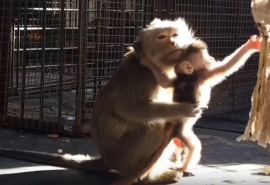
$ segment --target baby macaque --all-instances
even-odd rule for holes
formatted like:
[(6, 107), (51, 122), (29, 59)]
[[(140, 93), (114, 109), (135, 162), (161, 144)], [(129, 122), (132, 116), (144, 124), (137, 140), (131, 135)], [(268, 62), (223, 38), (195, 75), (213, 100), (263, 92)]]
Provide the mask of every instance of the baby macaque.
[[(176, 102), (197, 103), (201, 107), (207, 107), (211, 97), (211, 91), (213, 87), (221, 82), (229, 76), (240, 69), (251, 55), (261, 49), (262, 36), (258, 37), (254, 35), (244, 44), (229, 56), (225, 58), (222, 62), (218, 62), (208, 54), (207, 46), (202, 40), (197, 40), (183, 49), (183, 54), (180, 58), (180, 63), (175, 66), (175, 72), (178, 76), (172, 79), (164, 74), (162, 75), (157, 66), (152, 63), (143, 62), (143, 64), (151, 69), (159, 85), (160, 83), (164, 88), (174, 87), (174, 92), (173, 101)], [(196, 117), (183, 117), (178, 120), (182, 125), (179, 131), (179, 133), (181, 140), (187, 147), (187, 155), (184, 159), (184, 162), (182, 168), (184, 172), (184, 176), (193, 175), (193, 174), (186, 171), (199, 162), (201, 155), (201, 143), (197, 136), (193, 133), (193, 127), (196, 122), (201, 116), (202, 112), (199, 112)]]

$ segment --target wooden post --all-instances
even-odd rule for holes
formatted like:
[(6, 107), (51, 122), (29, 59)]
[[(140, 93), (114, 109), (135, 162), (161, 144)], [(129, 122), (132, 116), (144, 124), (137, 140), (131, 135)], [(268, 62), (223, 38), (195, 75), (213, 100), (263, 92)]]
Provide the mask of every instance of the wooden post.
[(8, 104), (8, 98), (9, 78), (9, 56), (11, 44), (10, 42), (11, 40), (11, 35), (12, 17), (12, 0), (1, 0), (0, 3), (0, 55), (0, 116), (4, 119), (0, 120), (0, 122), (6, 123), (6, 120)]

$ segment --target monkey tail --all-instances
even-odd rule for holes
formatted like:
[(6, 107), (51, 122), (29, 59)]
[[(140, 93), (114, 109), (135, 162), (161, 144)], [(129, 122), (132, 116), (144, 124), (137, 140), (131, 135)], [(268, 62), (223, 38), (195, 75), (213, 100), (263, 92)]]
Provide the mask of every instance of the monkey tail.
[(18, 159), (45, 164), (49, 165), (53, 165), (61, 167), (74, 168), (84, 170), (103, 172), (109, 172), (109, 170), (106, 166), (102, 158), (98, 158), (94, 159), (95, 158), (88, 156), (90, 155), (84, 155), (78, 154), (80, 155), (62, 154), (55, 154), (42, 152), (11, 149), (0, 148), (0, 156), (4, 156), (5, 157)]

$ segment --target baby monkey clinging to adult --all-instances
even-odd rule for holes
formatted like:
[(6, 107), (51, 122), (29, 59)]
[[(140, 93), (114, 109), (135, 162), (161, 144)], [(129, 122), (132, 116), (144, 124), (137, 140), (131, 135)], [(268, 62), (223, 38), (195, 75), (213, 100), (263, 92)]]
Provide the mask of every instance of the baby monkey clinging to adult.
[[(165, 75), (161, 75), (157, 67), (149, 63), (144, 65), (148, 66), (152, 71), (158, 83), (164, 87), (174, 87), (174, 91), (173, 102), (182, 102), (197, 103), (201, 107), (207, 107), (210, 100), (212, 88), (242, 67), (250, 56), (261, 49), (261, 36), (258, 37), (254, 35), (249, 40), (221, 62), (217, 62), (214, 58), (209, 55), (206, 44), (202, 40), (197, 40), (183, 49), (183, 54), (180, 59), (180, 63), (175, 66), (175, 72), (177, 75), (175, 79), (171, 79)], [(191, 167), (199, 162), (201, 153), (201, 143), (197, 136), (193, 133), (193, 126), (201, 116), (202, 112), (199, 112), (197, 117), (184, 117), (180, 120), (176, 120), (182, 125), (179, 131), (179, 135), (182, 142), (187, 146), (187, 153), (183, 163), (182, 169), (186, 175), (192, 175), (191, 173), (187, 172)]]

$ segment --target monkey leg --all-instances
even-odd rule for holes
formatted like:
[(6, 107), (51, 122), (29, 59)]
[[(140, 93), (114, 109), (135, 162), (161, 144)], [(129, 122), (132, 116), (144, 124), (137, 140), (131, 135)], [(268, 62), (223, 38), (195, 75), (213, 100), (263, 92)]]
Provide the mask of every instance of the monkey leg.
[(182, 161), (185, 159), (186, 155), (185, 155), (187, 152), (187, 148), (183, 142), (178, 139), (174, 138), (176, 139), (173, 139), (174, 143), (176, 144), (176, 148), (174, 153), (173, 154), (171, 159), (170, 160), (172, 163), (172, 167), (168, 168), (172, 170), (176, 170), (182, 172), (183, 172), (183, 177), (195, 176), (192, 173), (183, 171), (182, 166)]
[(189, 170), (190, 170), (190, 168), (194, 166), (200, 161), (201, 155), (201, 150), (202, 148), (200, 140), (198, 138), (192, 130), (191, 131), (184, 133), (183, 131), (182, 138), (183, 142), (186, 144), (187, 148), (188, 148), (186, 158), (185, 156), (182, 168), (182, 169), (184, 172), (184, 176), (195, 176), (191, 173), (186, 171)]
[(139, 183), (146, 184), (161, 184), (159, 183), (169, 184), (178, 182), (183, 175), (183, 172), (179, 170), (173, 170), (167, 169), (169, 170), (164, 171), (160, 174), (158, 175), (150, 174), (145, 178), (141, 181), (139, 181)]
[(143, 168), (132, 175), (120, 178), (120, 179), (115, 181), (110, 185), (128, 185), (134, 183), (138, 181), (138, 179), (143, 179), (158, 160), (161, 156), (163, 153), (163, 152), (171, 141), (176, 129), (177, 129), (173, 123), (169, 122), (167, 123), (165, 123), (164, 132), (164, 137), (163, 142), (162, 142), (160, 147), (157, 149)]
[[(171, 167), (168, 169), (177, 169), (175, 170), (181, 169), (183, 164), (183, 160), (185, 156), (186, 147), (184, 146), (183, 145), (182, 141), (181, 141), (177, 139), (173, 139), (173, 143), (177, 145), (175, 145), (175, 150), (174, 150), (170, 159), (170, 160), (172, 163)], [(180, 141), (181, 145), (177, 144), (178, 143), (179, 143)], [(178, 140), (176, 144), (175, 140)]]
[(177, 147), (173, 141), (172, 139), (166, 148), (163, 152), (162, 155), (154, 165), (151, 169), (147, 175), (141, 182), (147, 184), (145, 183), (155, 184), (159, 183), (163, 183), (167, 184), (174, 183), (179, 180), (182, 176), (184, 171), (180, 170), (174, 170), (175, 166), (180, 166), (181, 168), (181, 158), (179, 158), (180, 164), (176, 165), (176, 161), (174, 157), (172, 156), (176, 156), (181, 153), (181, 149)]

